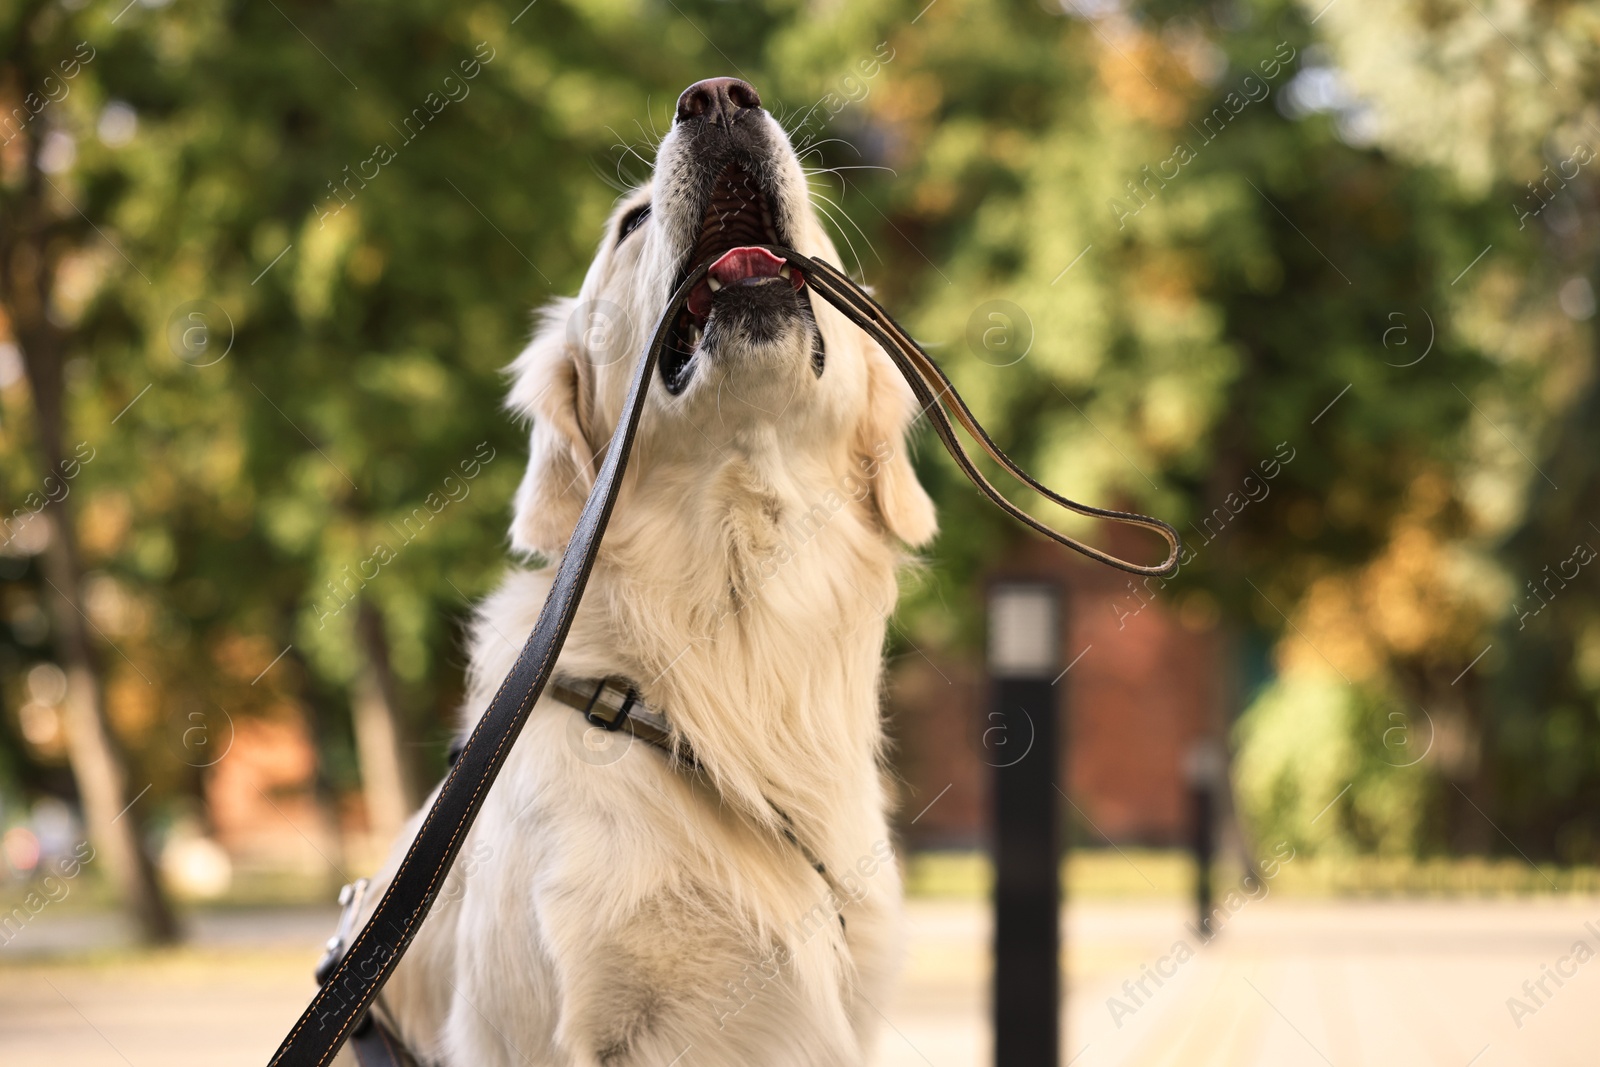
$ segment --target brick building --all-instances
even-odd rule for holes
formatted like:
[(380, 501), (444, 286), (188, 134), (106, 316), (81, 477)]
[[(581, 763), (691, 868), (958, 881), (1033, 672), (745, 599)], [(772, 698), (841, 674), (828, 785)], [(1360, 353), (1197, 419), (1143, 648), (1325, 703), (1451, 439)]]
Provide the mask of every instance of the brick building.
[[(1184, 762), (1198, 741), (1223, 739), (1228, 701), (1227, 656), (1214, 605), (1202, 594), (1193, 594), (1175, 606), (1170, 596), (1152, 597), (1134, 577), (1091, 562), (1040, 539), (1029, 538), (994, 577), (1049, 578), (1063, 590), (1060, 664), (1073, 666), (1059, 680), (1062, 746), (1057, 781), (1080, 811), (1066, 805), (1065, 821), (1075, 843), (1174, 845), (1186, 840), (1190, 823)], [(900, 830), (912, 848), (978, 847), (985, 841), (989, 765), (996, 763), (996, 727), (988, 715), (986, 677), (979, 656), (955, 657), (924, 648), (921, 655), (903, 656), (890, 672), (891, 730), (897, 740), (896, 767), (901, 778)], [(1115, 550), (1136, 559), (1150, 550), (1146, 541), (1133, 539)]]

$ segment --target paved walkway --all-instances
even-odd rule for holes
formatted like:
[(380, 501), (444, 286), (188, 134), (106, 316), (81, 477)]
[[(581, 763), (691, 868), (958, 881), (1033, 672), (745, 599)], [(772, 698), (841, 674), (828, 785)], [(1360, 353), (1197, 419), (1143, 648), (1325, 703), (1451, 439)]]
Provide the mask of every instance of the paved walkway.
[[(1600, 962), (1579, 963), (1578, 940), (1600, 960), (1600, 900), (1309, 904), (1268, 901), (1245, 905), (1207, 947), (1183, 925), (1188, 915), (1174, 907), (1087, 905), (1072, 909), (1068, 925), (1071, 990), (1061, 1064), (1082, 1067), (1574, 1067), (1600, 1064)], [(881, 1067), (988, 1067), (989, 1035), (985, 1024), (988, 918), (972, 906), (925, 903), (916, 907), (912, 965), (897, 1002), (886, 1011), (895, 1028), (885, 1033), (878, 1060)], [(1543, 979), (1547, 990), (1536, 1004), (1521, 985)], [(1513, 996), (1533, 1010), (1514, 1019), (1506, 1001)], [(1541, 967), (1573, 972), (1560, 987)], [(1170, 974), (1159, 986), (1146, 968)]]
[[(120, 921), (109, 915), (53, 915), (47, 908), (0, 953), (0, 1066), (23, 1067), (262, 1067), (315, 989), (309, 972), (337, 918), (334, 909), (296, 909), (208, 915), (191, 921), (192, 945), (155, 956), (130, 953), (116, 946), (126, 941)], [(64, 955), (71, 963), (49, 962)]]
[[(1198, 944), (1177, 906), (1088, 904), (1072, 908), (1068, 929), (1071, 1003), (1062, 1062), (1077, 1067), (1419, 1067), (1562, 1067), (1600, 1063), (1600, 962), (1577, 962), (1576, 941), (1600, 954), (1600, 900), (1473, 903), (1296, 904), (1271, 900), (1245, 906), (1212, 944), (1187, 954), (1175, 946)], [(307, 971), (333, 921), (332, 911), (283, 911), (213, 915), (199, 924), (195, 946), (155, 958), (100, 948), (115, 939), (115, 922), (90, 916), (44, 914), (0, 954), (0, 1063), (10, 1067), (218, 1067), (261, 1064), (312, 991)], [(986, 1000), (988, 923), (984, 908), (968, 903), (916, 902), (907, 979), (893, 1003), (881, 1005), (888, 1020), (876, 1061), (880, 1067), (989, 1067)], [(1146, 967), (1172, 975), (1137, 989)], [(1532, 1009), (1514, 1021), (1506, 1001), (1513, 996)], [(1542, 967), (1570, 972), (1559, 987)], [(73, 953), (71, 963), (50, 962), (60, 952)], [(1532, 981), (1539, 1003), (1521, 988)]]

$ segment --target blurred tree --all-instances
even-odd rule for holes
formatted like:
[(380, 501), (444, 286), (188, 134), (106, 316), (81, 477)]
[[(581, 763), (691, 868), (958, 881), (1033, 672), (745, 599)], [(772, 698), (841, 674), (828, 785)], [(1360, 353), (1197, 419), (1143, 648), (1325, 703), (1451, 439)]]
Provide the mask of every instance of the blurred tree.
[[(458, 620), (503, 569), (505, 506), (520, 475), (521, 433), (497, 412), (504, 366), (525, 340), (533, 305), (576, 289), (616, 190), (642, 179), (680, 88), (711, 73), (747, 76), (793, 133), (846, 260), (924, 337), (1008, 451), (1070, 495), (1178, 516), (1190, 544), (1180, 576), (1089, 610), (1127, 611), (1156, 593), (1247, 647), (1274, 644), (1277, 677), (1242, 722), (1239, 780), (1262, 832), (1288, 832), (1339, 792), (1329, 766), (1358, 783), (1306, 844), (1396, 850), (1491, 844), (1473, 806), (1497, 802), (1540, 850), (1589, 856), (1600, 777), (1600, 625), (1590, 599), (1563, 593), (1522, 632), (1507, 604), (1569, 554), (1595, 496), (1593, 354), (1572, 318), (1594, 303), (1589, 171), (1530, 192), (1535, 151), (1552, 130), (1559, 165), (1590, 120), (1589, 15), (1573, 4), (1520, 8), (1504, 39), (1468, 6), (1339, 0), (1326, 11), (1281, 0), (1038, 4), (1037, 0), (869, 0), (848, 4), (545, 0), (537, 5), (195, 0), (90, 8), (73, 1), (25, 4), (6, 17), (4, 100), (25, 116), (4, 148), (2, 295), (34, 384), (20, 413), (8, 388), (0, 463), (15, 501), (83, 441), (97, 451), (56, 513), (79, 610), (56, 605), (63, 667), (98, 627), (120, 652), (99, 663), (104, 751), (120, 739), (153, 787), (145, 806), (188, 803), (212, 772), (183, 739), (206, 716), (304, 716), (322, 746), (324, 793), (362, 791), (376, 832), (393, 827), (439, 769), (459, 686)], [(973, 498), (942, 457), (922, 461), (946, 521), (924, 584), (906, 603), (903, 640), (959, 649), (976, 638), (972, 579), (1023, 535)], [(1509, 435), (1562, 489), (1555, 490), (1505, 442)], [(1459, 672), (1491, 640), (1496, 649), (1458, 684)]]
[(1466, 685), (1480, 709), (1482, 766), (1473, 760), (1471, 793), (1479, 810), (1464, 812), (1485, 839), (1571, 862), (1595, 862), (1600, 852), (1600, 577), (1590, 565), (1600, 547), (1600, 383), (1592, 324), (1600, 247), (1600, 204), (1593, 175), (1600, 155), (1600, 12), (1588, 4), (1353, 1), (1330, 8), (1317, 27), (1326, 44), (1323, 67), (1345, 110), (1358, 112), (1383, 150), (1436, 176), (1448, 197), (1482, 206), (1498, 224), (1482, 235), (1483, 262), (1468, 278), (1450, 309), (1454, 330), (1489, 353), (1494, 364), (1471, 386), (1476, 433), (1464, 441), (1458, 494), (1465, 504), (1464, 547), (1497, 563), (1491, 598), (1473, 637), (1477, 648), (1494, 647)]
[(9, 514), (7, 541), (16, 535), (18, 526), (37, 521), (45, 524), (42, 564), (56, 652), (66, 678), (66, 742), (91, 838), (145, 938), (156, 942), (174, 939), (177, 928), (139, 834), (143, 820), (133, 811), (128, 762), (107, 718), (102, 652), (88, 634), (83, 567), (69, 484), (94, 457), (94, 448), (72, 447), (65, 398), (65, 371), (73, 348), (71, 330), (62, 321), (58, 288), (74, 262), (92, 255), (105, 239), (68, 191), (51, 178), (69, 169), (72, 143), (64, 110), (75, 89), (81, 99), (102, 68), (92, 67), (98, 51), (82, 37), (82, 28), (54, 3), (34, 2), (15, 5), (0, 24), (0, 125), (6, 139), (0, 151), (0, 297), (8, 331), (21, 355), (32, 400), (32, 451), (37, 458), (32, 489)]
[[(129, 278), (107, 280), (80, 329), (101, 334), (100, 387), (130, 397), (153, 378), (156, 389), (120, 422), (145, 467), (181, 473), (161, 501), (131, 495), (132, 527), (163, 530), (171, 544), (160, 569), (125, 568), (161, 609), (181, 606), (218, 657), (231, 637), (250, 641), (257, 670), (288, 644), (318, 678), (341, 689), (369, 822), (378, 837), (390, 835), (440, 768), (459, 690), (458, 617), (504, 568), (505, 507), (520, 476), (518, 430), (496, 413), (504, 391), (500, 370), (525, 342), (532, 308), (546, 296), (575, 289), (630, 160), (651, 150), (651, 92), (692, 81), (715, 51), (668, 9), (634, 23), (601, 6), (549, 4), (519, 13), (485, 5), (357, 3), (335, 5), (190, 3), (130, 12), (118, 33), (136, 23), (159, 43), (159, 71), (128, 70), (109, 92), (138, 131), (124, 142), (85, 145), (80, 165), (104, 165), (120, 179), (104, 211), (153, 282), (146, 294)], [(235, 678), (220, 678), (212, 703), (260, 712), (263, 696)], [(134, 565), (138, 547), (132, 537), (112, 559)], [(674, 56), (659, 52), (662, 36), (687, 46)], [(764, 15), (745, 27), (759, 41)]]

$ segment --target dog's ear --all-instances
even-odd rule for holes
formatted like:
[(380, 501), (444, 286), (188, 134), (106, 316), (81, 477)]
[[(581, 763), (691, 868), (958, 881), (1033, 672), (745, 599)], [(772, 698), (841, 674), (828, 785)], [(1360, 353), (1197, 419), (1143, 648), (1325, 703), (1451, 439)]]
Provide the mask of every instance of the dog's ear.
[(506, 405), (515, 415), (532, 420), (529, 465), (515, 499), (515, 514), (511, 530), (513, 547), (525, 552), (560, 553), (572, 532), (595, 476), (595, 450), (590, 440), (593, 417), (593, 373), (586, 357), (567, 326), (577, 301), (563, 298), (546, 307), (532, 341), (511, 365), (514, 382)]
[(869, 476), (872, 503), (886, 531), (913, 548), (928, 543), (937, 532), (937, 517), (933, 503), (919, 482), (910, 461), (905, 432), (917, 411), (915, 398), (888, 356), (876, 345), (866, 341), (867, 387), (866, 412), (858, 427), (854, 446), (862, 471)]

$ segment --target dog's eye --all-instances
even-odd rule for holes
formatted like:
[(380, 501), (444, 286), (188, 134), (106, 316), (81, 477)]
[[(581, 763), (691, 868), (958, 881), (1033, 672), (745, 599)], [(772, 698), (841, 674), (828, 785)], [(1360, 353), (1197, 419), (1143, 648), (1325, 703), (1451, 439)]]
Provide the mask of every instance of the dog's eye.
[(640, 225), (648, 219), (651, 209), (650, 204), (646, 203), (629, 211), (622, 219), (618, 229), (617, 243), (619, 244), (623, 241)]

